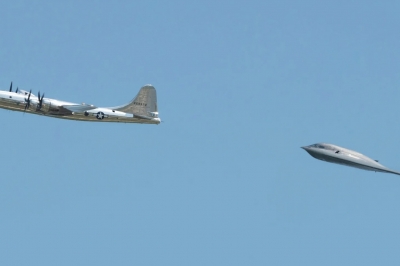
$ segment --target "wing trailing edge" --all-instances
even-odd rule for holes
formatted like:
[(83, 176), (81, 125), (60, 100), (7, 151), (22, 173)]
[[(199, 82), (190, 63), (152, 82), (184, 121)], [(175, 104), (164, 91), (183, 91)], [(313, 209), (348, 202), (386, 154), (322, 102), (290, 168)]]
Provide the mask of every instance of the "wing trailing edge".
[(97, 107), (92, 105), (63, 105), (62, 108), (71, 111), (69, 112), (84, 113), (86, 111), (94, 109), (98, 108)]

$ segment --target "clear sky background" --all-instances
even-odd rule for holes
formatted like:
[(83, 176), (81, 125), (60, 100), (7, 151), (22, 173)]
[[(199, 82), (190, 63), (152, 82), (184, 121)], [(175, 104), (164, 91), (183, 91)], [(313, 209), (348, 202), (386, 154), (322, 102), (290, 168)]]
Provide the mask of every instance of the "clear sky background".
[(400, 37), (399, 1), (143, 1), (15, 1), (0, 2), (0, 88), (7, 91), (11, 81), (21, 89), (45, 92), (47, 97), (102, 106), (120, 105), (130, 101), (144, 84), (152, 83), (157, 89), (160, 117), (164, 122), (159, 125), (88, 123), (48, 118), (0, 109), (1, 132), (0, 174), (0, 265), (398, 265), (400, 261), (400, 178), (394, 175), (370, 172), (322, 162), (311, 157), (299, 147), (319, 142), (328, 142), (359, 151), (395, 170), (400, 170)]

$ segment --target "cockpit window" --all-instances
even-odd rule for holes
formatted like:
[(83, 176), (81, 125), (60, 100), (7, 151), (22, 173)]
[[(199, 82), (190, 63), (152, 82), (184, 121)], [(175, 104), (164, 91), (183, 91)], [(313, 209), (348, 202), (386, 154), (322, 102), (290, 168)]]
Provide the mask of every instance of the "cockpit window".
[(325, 149), (325, 147), (323, 145), (319, 144), (315, 144), (311, 145), (311, 147), (323, 149)]
[(332, 151), (336, 150), (335, 148), (329, 145), (325, 144), (321, 145), (323, 144), (315, 144), (310, 146), (321, 149), (330, 150), (334, 150)]
[(325, 147), (325, 149), (334, 151), (337, 149), (333, 149), (335, 148), (329, 145), (324, 145)]

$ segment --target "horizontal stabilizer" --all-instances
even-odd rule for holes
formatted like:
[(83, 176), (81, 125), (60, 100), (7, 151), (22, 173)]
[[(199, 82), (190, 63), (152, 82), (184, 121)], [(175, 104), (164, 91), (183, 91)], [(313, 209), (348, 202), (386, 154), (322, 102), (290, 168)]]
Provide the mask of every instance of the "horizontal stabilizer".
[(135, 118), (144, 119), (152, 120), (152, 117), (145, 116), (136, 114), (134, 114), (134, 116)]

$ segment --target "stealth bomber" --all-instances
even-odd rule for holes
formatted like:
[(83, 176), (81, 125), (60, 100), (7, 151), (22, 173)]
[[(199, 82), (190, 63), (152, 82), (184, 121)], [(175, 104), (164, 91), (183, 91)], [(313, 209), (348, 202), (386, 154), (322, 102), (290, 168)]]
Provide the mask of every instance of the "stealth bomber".
[(362, 169), (371, 171), (380, 172), (390, 173), (400, 175), (400, 172), (394, 171), (382, 165), (376, 160), (374, 160), (360, 153), (344, 148), (335, 145), (324, 143), (318, 143), (312, 145), (301, 147), (309, 153), (313, 157), (320, 160), (324, 161), (348, 166)]

